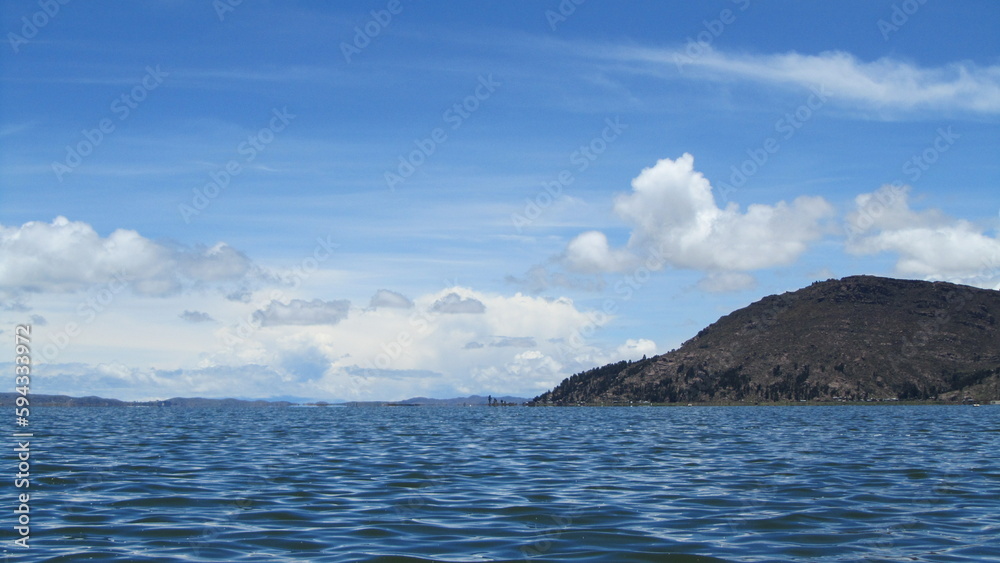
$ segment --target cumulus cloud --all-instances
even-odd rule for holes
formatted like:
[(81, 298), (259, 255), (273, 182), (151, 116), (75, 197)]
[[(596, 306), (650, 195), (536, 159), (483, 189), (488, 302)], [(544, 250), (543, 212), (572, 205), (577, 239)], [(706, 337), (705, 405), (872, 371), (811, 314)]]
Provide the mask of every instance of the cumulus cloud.
[(288, 304), (277, 301), (271, 301), (264, 309), (257, 311), (255, 315), (263, 326), (298, 325), (332, 325), (338, 323), (348, 316), (350, 305), (348, 300), (325, 301), (318, 299), (307, 301), (299, 299), (292, 299)]
[(777, 86), (810, 87), (821, 85), (832, 99), (875, 108), (895, 111), (934, 110), (961, 110), (992, 114), (1000, 113), (1000, 65), (980, 66), (965, 61), (936, 67), (923, 67), (888, 57), (864, 63), (846, 52), (830, 51), (814, 55), (794, 53), (763, 55), (738, 55), (721, 52), (707, 47), (697, 58), (680, 51), (628, 47), (603, 55), (634, 61), (643, 61), (657, 65), (684, 69), (688, 77), (700, 73), (723, 78), (741, 78)]
[(565, 252), (564, 264), (572, 271), (583, 273), (595, 273), (621, 271), (626, 269), (637, 260), (628, 251), (612, 249), (605, 234), (598, 231), (589, 231), (579, 235), (570, 242)]
[[(230, 343), (204, 358), (207, 363), (226, 365), (266, 365), (284, 375), (287, 381), (307, 381), (316, 386), (313, 396), (393, 400), (422, 395), (457, 396), (483, 392), (534, 396), (576, 372), (594, 367), (615, 350), (606, 348), (596, 331), (609, 319), (580, 310), (569, 298), (554, 299), (521, 294), (498, 295), (457, 286), (413, 298), (413, 309), (354, 308), (336, 324), (278, 324), (278, 319), (270, 319), (265, 330), (247, 330), (236, 325), (218, 328), (218, 342)], [(309, 366), (320, 368), (318, 360), (292, 370), (294, 355), (313, 348), (329, 361), (321, 377), (305, 380)], [(476, 310), (478, 314), (441, 314), (441, 310)], [(268, 305), (267, 310), (284, 312), (294, 304), (282, 307)], [(302, 395), (296, 384), (287, 389), (287, 393)]]
[(384, 289), (379, 289), (371, 299), (370, 304), (370, 308), (393, 308), (408, 309), (414, 306), (413, 302), (408, 298), (399, 293)]
[(916, 211), (910, 208), (909, 199), (910, 188), (906, 186), (888, 185), (875, 192), (856, 196), (855, 208), (847, 217), (847, 251), (856, 255), (891, 253), (898, 255), (896, 270), (901, 275), (934, 280), (950, 281), (991, 288), (1000, 288), (1000, 238), (988, 236), (983, 228), (965, 220), (951, 218), (938, 210)]
[(208, 313), (197, 311), (186, 310), (178, 316), (183, 320), (192, 323), (202, 323), (215, 321)]
[(823, 222), (834, 213), (832, 206), (821, 197), (802, 196), (789, 203), (783, 201), (774, 205), (752, 204), (742, 213), (734, 202), (721, 209), (716, 203), (710, 183), (701, 173), (694, 170), (692, 156), (686, 153), (676, 160), (661, 159), (652, 167), (644, 169), (632, 182), (632, 192), (615, 197), (614, 212), (633, 229), (626, 249), (612, 249), (602, 233), (592, 231), (579, 235), (567, 247), (562, 262), (568, 269), (583, 272), (608, 272), (623, 271), (647, 256), (674, 267), (713, 272), (749, 271), (793, 263), (807, 248), (808, 243), (823, 236)]
[(431, 307), (431, 311), (436, 313), (451, 314), (481, 314), (485, 312), (486, 308), (482, 302), (470, 297), (465, 298), (456, 293), (450, 293), (437, 300)]
[[(164, 316), (151, 316), (148, 323), (164, 322), (155, 333), (169, 336), (173, 347), (179, 334), (191, 335), (192, 355), (158, 355), (155, 362), (161, 369), (125, 367), (155, 363), (121, 356), (125, 364), (106, 365), (97, 370), (96, 363), (72, 367), (48, 362), (45, 393), (92, 394), (126, 398), (139, 391), (160, 396), (253, 397), (293, 396), (327, 400), (395, 400), (418, 396), (461, 396), (475, 393), (534, 397), (572, 374), (625, 357), (637, 359), (655, 348), (642, 341), (629, 342), (627, 349), (615, 349), (622, 342), (607, 343), (599, 331), (610, 317), (581, 309), (571, 299), (489, 293), (458, 286), (414, 297), (412, 309), (349, 307), (348, 302), (273, 298), (250, 304), (230, 302), (215, 295), (210, 309), (188, 305), (188, 318), (206, 310), (223, 323), (192, 325), (176, 321), (183, 307), (157, 302)], [(479, 304), (480, 314), (438, 314), (431, 309), (443, 301)], [(102, 345), (112, 346), (128, 332), (119, 332), (102, 339)], [(97, 338), (100, 319), (90, 329), (88, 337)], [(102, 361), (103, 354), (98, 353), (82, 361)], [(108, 325), (119, 326), (118, 319), (108, 317)], [(52, 325), (62, 325), (62, 319), (49, 318)]]
[(161, 296), (177, 293), (185, 284), (241, 280), (255, 271), (254, 265), (244, 254), (223, 243), (208, 247), (168, 247), (145, 238), (134, 231), (120, 229), (103, 238), (87, 223), (70, 221), (61, 215), (50, 223), (29, 222), (19, 227), (0, 226), (0, 288), (10, 293), (23, 292), (75, 292), (98, 283), (107, 283), (123, 275), (129, 279), (132, 290), (140, 295)]

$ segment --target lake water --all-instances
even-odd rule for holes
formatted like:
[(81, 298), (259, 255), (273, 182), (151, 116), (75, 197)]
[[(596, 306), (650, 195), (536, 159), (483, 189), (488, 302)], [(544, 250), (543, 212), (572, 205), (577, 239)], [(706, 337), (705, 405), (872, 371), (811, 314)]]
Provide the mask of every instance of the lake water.
[(34, 409), (31, 422), (31, 547), (26, 551), (13, 545), (16, 454), (9, 448), (5, 553), (10, 561), (461, 561), (1000, 561), (1000, 407), (839, 406), (835, 407), (518, 408), (355, 408), (222, 409), (120, 408)]

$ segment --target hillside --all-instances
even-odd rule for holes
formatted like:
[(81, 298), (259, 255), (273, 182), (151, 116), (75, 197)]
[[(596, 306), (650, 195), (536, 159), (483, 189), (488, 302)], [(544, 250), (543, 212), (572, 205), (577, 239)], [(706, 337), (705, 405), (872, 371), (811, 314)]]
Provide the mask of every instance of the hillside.
[(674, 351), (637, 362), (619, 362), (572, 376), (550, 391), (534, 399), (532, 404), (566, 404), (625, 401), (673, 402), (742, 401), (750, 402), (810, 400), (933, 399), (961, 402), (966, 396), (981, 402), (1000, 397), (1000, 292), (941, 282), (927, 282), (863, 276), (817, 282), (801, 290), (770, 296), (719, 319)]

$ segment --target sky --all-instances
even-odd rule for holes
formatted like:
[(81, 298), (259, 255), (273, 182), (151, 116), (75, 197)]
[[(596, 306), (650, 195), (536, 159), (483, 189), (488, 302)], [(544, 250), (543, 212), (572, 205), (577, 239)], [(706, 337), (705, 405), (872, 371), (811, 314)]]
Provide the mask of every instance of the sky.
[(8, 344), (6, 367), (13, 366), (15, 326), (31, 324), (34, 392), (141, 400), (185, 396), (353, 401), (493, 394), (534, 397), (574, 374), (603, 364), (669, 352), (721, 316), (769, 295), (858, 274), (953, 282), (1000, 290), (1000, 4), (990, 0), (805, 2), (749, 0), (689, 2), (562, 0), (483, 3), (400, 0), (344, 3), (168, 0), (134, 3), (9, 0), (1, 7), (5, 45), (0, 46), (0, 330)]

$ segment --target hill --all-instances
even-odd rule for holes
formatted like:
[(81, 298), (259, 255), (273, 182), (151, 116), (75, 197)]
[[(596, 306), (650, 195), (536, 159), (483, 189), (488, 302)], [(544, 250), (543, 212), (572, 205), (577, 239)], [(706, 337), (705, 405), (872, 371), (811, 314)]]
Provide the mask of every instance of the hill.
[(723, 317), (671, 352), (640, 361), (611, 364), (572, 376), (547, 393), (533, 399), (532, 404), (566, 404), (627, 401), (673, 402), (839, 400), (876, 400), (881, 399), (962, 401), (967, 397), (980, 402), (1000, 397), (1000, 292), (947, 283), (891, 279), (871, 276), (855, 276), (816, 283), (800, 290), (767, 297)]

